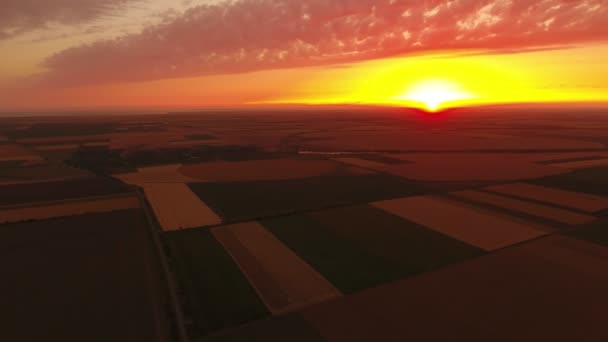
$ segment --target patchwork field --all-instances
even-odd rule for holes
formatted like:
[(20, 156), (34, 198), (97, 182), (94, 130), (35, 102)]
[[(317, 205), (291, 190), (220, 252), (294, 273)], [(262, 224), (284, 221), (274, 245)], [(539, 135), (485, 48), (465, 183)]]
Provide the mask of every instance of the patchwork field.
[(208, 229), (195, 229), (182, 231), (165, 233), (164, 237), (169, 247), (172, 264), (177, 274), (179, 284), (187, 299), (185, 306), (186, 313), (192, 318), (191, 335), (198, 336), (207, 335), (215, 331), (239, 325), (269, 315), (268, 310), (263, 303), (231, 257), (214, 237)]
[(484, 192), (468, 190), (452, 193), (451, 195), (473, 201), (473, 202), (482, 203), (497, 207), (515, 211), (561, 223), (573, 225), (589, 223), (595, 220), (595, 217), (567, 210), (529, 202)]
[(312, 177), (334, 173), (338, 167), (335, 163), (325, 160), (308, 160), (286, 159), (272, 159), (268, 160), (263, 160), (236, 162), (216, 162), (183, 166), (179, 170), (183, 175), (205, 181), (212, 182), (230, 182), (249, 181), (282, 180), (295, 179)]
[(179, 163), (174, 165), (166, 165), (150, 167), (140, 168), (136, 172), (132, 173), (117, 174), (113, 176), (119, 179), (126, 183), (142, 186), (148, 183), (185, 183), (198, 181), (198, 179), (186, 176), (178, 170), (182, 167)]
[(608, 197), (603, 197), (553, 188), (521, 183), (516, 183), (489, 187), (488, 190), (494, 191), (500, 193), (534, 200), (579, 210), (590, 213), (602, 210), (608, 208)]
[(423, 193), (427, 191), (425, 186), (412, 183), (395, 177), (379, 174), (349, 174), (345, 173), (297, 179), (266, 181), (232, 182), (210, 182), (189, 184), (190, 188), (217, 213), (227, 221), (247, 220), (260, 217), (281, 215), (335, 206), (357, 204), (387, 198), (393, 198), (407, 195)]
[(482, 210), (476, 207), (444, 199), (425, 196), (421, 197), (412, 197), (373, 203), (374, 206), (404, 218), (429, 227), (435, 230), (488, 251), (497, 249), (545, 235), (550, 228), (537, 225), (506, 216), (502, 216), (496, 213)]
[(305, 306), (337, 297), (341, 295), (339, 291), (305, 262), (296, 255), (263, 227), (257, 223), (253, 222), (212, 229), (214, 235), (231, 255), (254, 287), (270, 311), (274, 314), (279, 314), (289, 312)]
[[(556, 236), (507, 249), (462, 263), (446, 269), (399, 281), (334, 301), (312, 307), (302, 312), (306, 321), (318, 331), (326, 341), (388, 341), (427, 340), (436, 341), (449, 340), (457, 336), (466, 337), (467, 341), (505, 341), (505, 333), (523, 341), (570, 341), (582, 339), (586, 341), (602, 341), (608, 338), (608, 333), (599, 327), (603, 325), (602, 313), (608, 301), (604, 294), (608, 281), (605, 270), (608, 265), (608, 249), (579, 241)], [(484, 322), (482, 328), (470, 322)]]
[(1, 286), (10, 310), (0, 335), (2, 341), (38, 340), (117, 341), (183, 341), (181, 334), (196, 342), (247, 341), (338, 342), (347, 341), (608, 341), (603, 318), (608, 284), (608, 138), (605, 111), (581, 108), (574, 111), (515, 111), (497, 108), (462, 109), (431, 115), (400, 108), (367, 108), (323, 110), (313, 107), (304, 110), (230, 111), (136, 115), (40, 117), (30, 116), (0, 118), (0, 245), (5, 254), (0, 265), (6, 277)]

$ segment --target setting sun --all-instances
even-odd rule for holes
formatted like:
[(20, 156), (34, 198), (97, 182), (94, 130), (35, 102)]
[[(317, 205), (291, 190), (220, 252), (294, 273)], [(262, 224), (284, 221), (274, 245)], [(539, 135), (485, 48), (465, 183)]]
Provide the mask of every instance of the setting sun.
[(423, 108), (430, 111), (437, 111), (452, 103), (460, 102), (472, 99), (474, 95), (462, 89), (458, 84), (445, 80), (426, 80), (414, 84), (396, 99), (407, 102), (411, 105)]

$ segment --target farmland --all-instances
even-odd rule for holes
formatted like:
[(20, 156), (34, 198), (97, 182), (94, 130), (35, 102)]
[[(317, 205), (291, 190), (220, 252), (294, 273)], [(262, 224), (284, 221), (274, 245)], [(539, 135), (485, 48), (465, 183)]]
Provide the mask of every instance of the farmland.
[(608, 184), (606, 118), (592, 113), (583, 124), (579, 113), (539, 112), (533, 117), (503, 110), (455, 111), (432, 116), (395, 108), (346, 110), (256, 111), (97, 116), (0, 118), (0, 240), (6, 255), (1, 264), (9, 280), (2, 284), (8, 307), (16, 308), (0, 340), (40, 340), (52, 333), (64, 340), (151, 341), (179, 340), (184, 332), (191, 341), (295, 341), (308, 342), (436, 340), (495, 341), (507, 330), (513, 340), (606, 340), (601, 314), (608, 282)]
[[(51, 334), (62, 340), (100, 340), (125, 341), (142, 338), (149, 341), (168, 341), (170, 325), (164, 307), (167, 301), (145, 219), (140, 210), (120, 210), (111, 213), (80, 215), (64, 218), (0, 225), (1, 243), (3, 257), (0, 262), (5, 280), (0, 285), (3, 296), (3, 308), (10, 308), (11, 314), (4, 317), (4, 327), (1, 333), (4, 340), (21, 341), (45, 340)], [(98, 329), (102, 321), (105, 329)]]

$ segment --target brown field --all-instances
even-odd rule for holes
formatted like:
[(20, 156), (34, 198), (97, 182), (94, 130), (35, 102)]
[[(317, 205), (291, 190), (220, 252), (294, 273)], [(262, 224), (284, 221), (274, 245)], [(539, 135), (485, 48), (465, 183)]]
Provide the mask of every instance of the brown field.
[(71, 150), (75, 150), (80, 146), (76, 144), (63, 144), (61, 145), (45, 145), (33, 146), (33, 149), (37, 151), (52, 151)]
[(146, 195), (150, 203), (163, 230), (168, 231), (191, 228), (221, 224), (221, 219), (194, 194), (185, 184), (175, 183), (148, 183), (143, 186)]
[(557, 160), (576, 158), (591, 158), (603, 156), (608, 157), (608, 153), (602, 152), (596, 151), (598, 152), (578, 152), (556, 153), (538, 153), (527, 155), (522, 155), (522, 157), (526, 157), (533, 161), (538, 162), (547, 162)]
[(0, 144), (0, 161), (20, 160), (25, 161), (41, 161), (42, 159), (40, 156), (32, 152), (24, 147), (20, 145), (12, 144)]
[(141, 210), (122, 210), (105, 213), (90, 214), (36, 221), (0, 225), (0, 249), (2, 253), (0, 264), (3, 280), (0, 284), (2, 296), (3, 319), (0, 340), (5, 341), (131, 341), (166, 342), (175, 340), (170, 338), (167, 294), (163, 280), (159, 262), (145, 216)]
[(304, 310), (303, 317), (329, 342), (376, 341), (462, 341), (477, 342), (500, 341), (545, 341), (568, 342), (573, 341), (602, 342), (608, 340), (608, 332), (605, 328), (605, 311), (608, 301), (605, 291), (608, 286), (608, 248), (559, 236), (552, 236), (500, 251), (437, 271), (398, 281), (330, 302), (320, 304)]
[(427, 196), (419, 196), (372, 203), (372, 205), (396, 215), (427, 227), (454, 238), (473, 245), (488, 251), (499, 249), (519, 242), (535, 238), (547, 234), (537, 225), (527, 223), (523, 221), (448, 200)]
[(549, 165), (537, 164), (517, 154), (459, 153), (433, 154), (406, 154), (392, 155), (393, 157), (414, 162), (404, 164), (384, 166), (384, 170), (389, 173), (406, 178), (429, 181), (481, 181), (526, 179), (558, 174), (567, 172), (567, 170)]
[(40, 166), (10, 168), (0, 169), (0, 185), (19, 184), (53, 181), (58, 181), (82, 178), (93, 177), (93, 174), (84, 170), (69, 167), (61, 165), (42, 165)]
[(597, 166), (608, 166), (608, 158), (604, 159), (588, 160), (581, 161), (578, 161), (559, 163), (552, 164), (553, 166), (565, 168), (570, 169), (582, 169), (589, 168)]
[(22, 207), (6, 208), (0, 207), (0, 223), (9, 223), (33, 220), (37, 220), (94, 213), (100, 213), (118, 210), (139, 208), (140, 204), (138, 198), (134, 196), (109, 198), (72, 201), (68, 201), (61, 203), (52, 203), (41, 205)]
[(6, 185), (0, 186), (0, 206), (11, 206), (40, 203), (43, 202), (53, 202), (74, 199), (85, 199), (91, 197), (111, 196), (121, 194), (134, 193), (132, 188), (118, 181), (103, 177), (87, 177), (56, 181), (49, 181)]
[(270, 311), (274, 314), (280, 314), (292, 311), (319, 302), (340, 296), (340, 292), (330, 283), (262, 226), (256, 222), (251, 222), (242, 224), (214, 228), (212, 232), (239, 265)]
[(550, 207), (543, 205), (492, 194), (471, 190), (465, 191), (453, 192), (452, 195), (482, 203), (487, 203), (491, 205), (516, 211), (562, 223), (574, 225), (589, 223), (597, 219), (592, 216), (581, 214), (567, 210)]
[(357, 158), (334, 158), (333, 160), (347, 164), (367, 169), (369, 169), (381, 171), (387, 168), (387, 165), (379, 162)]
[(96, 142), (102, 140), (108, 140), (111, 136), (107, 134), (99, 134), (97, 135), (69, 136), (46, 137), (40, 138), (29, 138), (17, 139), (17, 143), (28, 144), (34, 144), (38, 145), (49, 144), (56, 144), (77, 143)]
[(536, 149), (600, 149), (604, 148), (603, 144), (572, 139), (533, 137), (535, 136), (523, 137), (516, 136), (508, 137), (499, 137), (481, 140), (477, 138), (458, 133), (443, 131), (438, 134), (429, 134), (414, 130), (405, 130), (400, 132), (390, 132), (368, 133), (363, 140), (360, 132), (352, 132), (342, 131), (327, 133), (314, 133), (305, 136), (319, 140), (308, 143), (307, 147), (314, 149), (328, 149), (342, 151), (370, 151), (445, 150), (454, 151), (488, 149), (525, 150)]
[(606, 209), (608, 208), (608, 198), (592, 195), (534, 185), (523, 183), (514, 183), (512, 184), (500, 185), (488, 187), (487, 189), (498, 193), (536, 200), (547, 203), (554, 204), (591, 213)]
[(100, 141), (98, 142), (86, 142), (82, 143), (82, 146), (85, 147), (108, 147), (110, 143), (108, 142), (104, 142)]
[(147, 183), (179, 183), (198, 182), (199, 180), (195, 178), (185, 176), (179, 172), (181, 165), (177, 164), (174, 165), (167, 165), (139, 168), (137, 172), (122, 174), (117, 174), (112, 176), (119, 179), (126, 183), (142, 186)]
[(214, 162), (183, 166), (179, 171), (186, 176), (197, 178), (204, 181), (211, 181), (215, 182), (224, 181), (245, 181), (268, 180), (280, 180), (304, 178), (317, 176), (333, 172), (338, 166), (335, 162), (323, 160), (272, 159), (274, 160), (263, 160), (232, 162)]

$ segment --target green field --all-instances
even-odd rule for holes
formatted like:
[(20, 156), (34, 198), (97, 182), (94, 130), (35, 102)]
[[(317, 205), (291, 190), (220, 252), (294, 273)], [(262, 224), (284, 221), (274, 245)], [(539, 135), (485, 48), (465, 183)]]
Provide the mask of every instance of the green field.
[(350, 293), (400, 278), (431, 270), (441, 266), (483, 254), (481, 250), (367, 205), (362, 205), (302, 215), (266, 220), (261, 223), (344, 293)]
[(355, 244), (338, 236), (315, 220), (305, 215), (301, 215), (262, 221), (261, 223), (290, 248), (344, 293), (350, 293), (378, 285), (384, 282), (397, 279), (399, 275), (399, 265), (387, 259), (371, 254)]
[(246, 279), (230, 256), (208, 230), (204, 229), (193, 230), (165, 233), (164, 238), (169, 247), (170, 258), (178, 278), (179, 285), (186, 297), (186, 303), (185, 308), (193, 322), (194, 334), (203, 336), (216, 331), (235, 326), (269, 315), (268, 311)]
[(264, 181), (195, 183), (188, 185), (202, 200), (227, 221), (245, 220), (263, 217), (287, 214), (342, 205), (348, 205), (366, 203), (372, 201), (426, 193), (425, 186), (419, 183), (381, 174), (354, 175), (350, 174), (332, 174), (300, 179)]
[(380, 209), (366, 205), (346, 207), (328, 211), (317, 212), (310, 215), (343, 239), (350, 241), (372, 254), (392, 260), (400, 265), (400, 275), (405, 276), (431, 270), (446, 264), (452, 263), (483, 254), (480, 249), (384, 211)]

